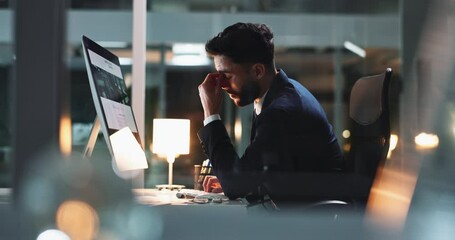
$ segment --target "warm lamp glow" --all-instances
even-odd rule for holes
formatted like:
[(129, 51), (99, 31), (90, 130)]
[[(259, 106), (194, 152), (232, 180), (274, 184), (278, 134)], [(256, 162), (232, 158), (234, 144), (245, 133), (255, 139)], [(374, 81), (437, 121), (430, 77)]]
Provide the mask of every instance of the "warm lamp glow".
[(60, 119), (60, 123), (61, 125), (59, 131), (60, 139), (59, 144), (61, 153), (65, 156), (69, 156), (71, 155), (72, 147), (72, 126), (71, 117), (69, 116), (64, 116)]
[(152, 149), (153, 153), (169, 156), (170, 154), (174, 154), (174, 156), (181, 154), (189, 154), (190, 123), (190, 121), (185, 119), (153, 119), (153, 145)]
[(57, 211), (56, 218), (56, 223), (59, 229), (69, 235), (71, 239), (75, 239), (86, 240), (95, 239), (98, 232), (99, 222), (98, 214), (96, 212), (90, 205), (84, 202), (76, 200), (72, 200), (63, 202), (59, 207)]
[(415, 142), (418, 148), (421, 149), (432, 149), (436, 148), (439, 144), (439, 139), (437, 135), (428, 133), (422, 132), (415, 137)]
[(387, 156), (387, 159), (390, 159), (392, 154), (392, 152), (396, 147), (398, 143), (398, 135), (394, 134), (391, 134), (390, 139), (390, 144)]
[(395, 231), (402, 229), (406, 221), (417, 179), (416, 174), (393, 168), (389, 166), (379, 168), (369, 195), (366, 212), (366, 220), (386, 229)]
[(240, 141), (242, 134), (242, 127), (241, 120), (238, 118), (237, 118), (234, 124), (234, 131), (235, 139), (236, 141)]
[(186, 119), (153, 119), (153, 141), (152, 152), (161, 155), (167, 156), (167, 160), (169, 164), (169, 172), (168, 185), (170, 189), (173, 189), (172, 181), (173, 171), (173, 164), (177, 155), (184, 154), (189, 154), (190, 134), (190, 120)]

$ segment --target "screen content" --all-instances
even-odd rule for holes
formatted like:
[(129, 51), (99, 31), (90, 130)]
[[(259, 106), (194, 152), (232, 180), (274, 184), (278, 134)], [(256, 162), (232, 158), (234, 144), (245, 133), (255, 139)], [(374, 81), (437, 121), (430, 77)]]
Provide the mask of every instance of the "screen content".
[(128, 126), (133, 133), (137, 133), (136, 126), (131, 106), (131, 101), (128, 95), (121, 71), (120, 66), (113, 63), (94, 52), (88, 49), (88, 52), (90, 57), (93, 76), (100, 100), (110, 134), (127, 126)]

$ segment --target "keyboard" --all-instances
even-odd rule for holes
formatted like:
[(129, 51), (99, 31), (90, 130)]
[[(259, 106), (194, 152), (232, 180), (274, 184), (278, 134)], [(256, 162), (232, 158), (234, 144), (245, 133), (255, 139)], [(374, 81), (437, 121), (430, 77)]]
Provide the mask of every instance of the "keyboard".
[(182, 198), (191, 199), (196, 203), (211, 203), (209, 202), (217, 203), (221, 203), (224, 201), (228, 201), (229, 199), (222, 193), (209, 193), (202, 191), (190, 189), (183, 189), (176, 193), (177, 198)]

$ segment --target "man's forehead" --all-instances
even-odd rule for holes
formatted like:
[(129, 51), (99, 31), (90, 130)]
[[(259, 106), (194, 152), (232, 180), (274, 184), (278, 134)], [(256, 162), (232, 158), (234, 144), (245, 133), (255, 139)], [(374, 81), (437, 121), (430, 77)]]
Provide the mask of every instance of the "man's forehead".
[(229, 58), (222, 55), (216, 55), (218, 56), (214, 56), (214, 61), (215, 67), (217, 71), (223, 72), (231, 70), (232, 66), (232, 62), (229, 59)]

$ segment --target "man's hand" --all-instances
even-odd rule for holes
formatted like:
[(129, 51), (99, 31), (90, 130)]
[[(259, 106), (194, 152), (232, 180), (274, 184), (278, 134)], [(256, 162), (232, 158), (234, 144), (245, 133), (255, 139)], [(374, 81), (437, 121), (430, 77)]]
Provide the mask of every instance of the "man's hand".
[(198, 87), (200, 99), (204, 110), (204, 119), (214, 114), (219, 114), (220, 112), (222, 100), (222, 94), (221, 83), (225, 78), (224, 74), (218, 73), (209, 73), (206, 77), (204, 81)]
[(203, 183), (203, 187), (205, 192), (219, 193), (223, 192), (221, 185), (219, 181), (216, 176), (210, 176), (210, 175), (205, 177)]

